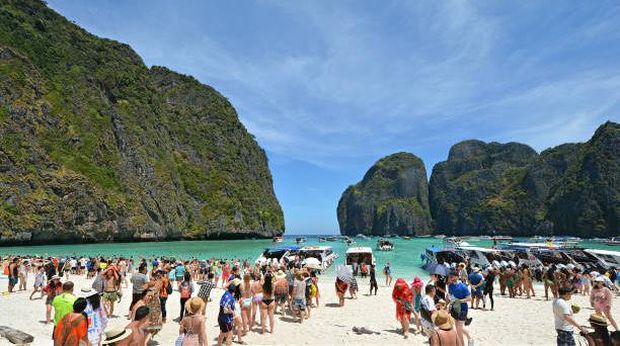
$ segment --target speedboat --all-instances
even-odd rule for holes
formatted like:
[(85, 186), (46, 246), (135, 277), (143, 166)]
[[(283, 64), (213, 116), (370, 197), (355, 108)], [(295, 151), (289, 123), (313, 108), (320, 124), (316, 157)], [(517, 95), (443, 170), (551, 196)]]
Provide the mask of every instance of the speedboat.
[(272, 241), (275, 243), (279, 243), (283, 242), (283, 237), (281, 236), (274, 236)]
[(449, 266), (455, 267), (457, 264), (465, 261), (465, 257), (464, 253), (460, 252), (454, 247), (448, 247), (433, 245), (434, 246), (427, 247), (424, 254), (421, 254), (421, 258), (423, 262), (423, 268), (428, 271), (433, 267), (439, 264), (446, 264)]
[(481, 268), (485, 268), (489, 266), (490, 262), (486, 256), (486, 252), (491, 252), (494, 250), (480, 247), (468, 246), (460, 246), (455, 249), (468, 258), (471, 263)]
[(605, 267), (604, 263), (597, 257), (585, 251), (584, 249), (571, 248), (569, 249), (560, 250), (578, 264), (578, 268), (584, 270), (590, 271), (599, 269)]
[(400, 237), (405, 240), (410, 240), (411, 238), (412, 237), (408, 236), (405, 235)]
[(270, 261), (276, 260), (279, 262), (284, 258), (290, 261), (294, 260), (295, 256), (298, 254), (301, 247), (297, 246), (275, 246), (277, 247), (266, 248), (263, 252), (257, 259), (254, 263), (260, 264), (261, 266), (266, 264)]
[(605, 244), (609, 246), (620, 246), (620, 237), (613, 237), (609, 239), (604, 241)]
[(620, 252), (616, 251), (592, 249), (583, 250), (599, 259), (603, 266), (607, 269), (617, 268), (620, 267)]
[(299, 249), (299, 256), (304, 260), (310, 258), (314, 258), (318, 259), (320, 263), (319, 268), (315, 268), (317, 269), (324, 270), (330, 267), (338, 257), (331, 246), (306, 246)]
[(385, 239), (379, 239), (377, 242), (377, 249), (381, 251), (392, 251), (394, 247), (394, 244), (391, 242)]
[(372, 249), (369, 247), (351, 247), (346, 252), (345, 265), (351, 265), (354, 263), (360, 264), (365, 263), (369, 265), (375, 264), (375, 258)]
[(446, 237), (446, 235), (440, 234), (441, 235), (437, 235), (433, 238), (439, 239), (442, 239)]
[(330, 236), (331, 237), (327, 237), (326, 240), (329, 241), (337, 241), (338, 239), (338, 237)]
[(299, 244), (304, 243), (305, 241), (305, 237), (301, 236), (303, 237), (297, 237), (296, 239), (296, 243)]
[(326, 242), (327, 241), (326, 237), (319, 237), (318, 240), (319, 238), (319, 242)]
[(357, 234), (356, 237), (361, 239), (365, 239), (365, 240), (369, 239), (369, 237), (363, 234)]

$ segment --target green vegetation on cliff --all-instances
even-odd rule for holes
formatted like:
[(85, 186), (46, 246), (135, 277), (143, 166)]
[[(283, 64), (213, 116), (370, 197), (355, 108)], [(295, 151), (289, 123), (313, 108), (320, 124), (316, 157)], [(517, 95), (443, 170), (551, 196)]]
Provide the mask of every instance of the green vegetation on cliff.
[(218, 92), (188, 76), (181, 75), (162, 67), (148, 68), (129, 46), (91, 35), (48, 8), (41, 1), (5, 1), (0, 4), (0, 232), (4, 241), (25, 240), (36, 242), (53, 242), (270, 236), (283, 233), (284, 227), (283, 214), (274, 193), (265, 153), (239, 121), (232, 105)]
[(365, 175), (361, 182), (348, 188), (343, 194), (338, 205), (338, 219), (342, 234), (353, 235), (360, 233), (378, 235), (389, 233), (404, 235), (429, 234), (431, 230), (431, 222), (428, 201), (428, 187), (425, 167), (421, 159), (409, 153), (397, 153), (384, 158), (375, 163)]

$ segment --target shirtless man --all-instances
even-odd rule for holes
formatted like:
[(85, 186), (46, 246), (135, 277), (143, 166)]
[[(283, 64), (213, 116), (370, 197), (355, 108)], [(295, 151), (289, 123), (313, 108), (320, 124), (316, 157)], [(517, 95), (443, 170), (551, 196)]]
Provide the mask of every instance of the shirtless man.
[(149, 325), (149, 320), (148, 316), (151, 310), (146, 306), (142, 306), (137, 309), (135, 313), (134, 320), (126, 326), (126, 329), (130, 329), (132, 331), (131, 336), (127, 339), (129, 339), (128, 345), (137, 346), (146, 346), (149, 340), (151, 335), (144, 329)]
[(103, 302), (104, 308), (108, 316), (112, 317), (113, 315), (115, 302), (117, 301), (119, 297), (118, 293), (119, 287), (118, 287), (116, 278), (112, 271), (108, 268), (101, 273), (104, 283), (104, 289), (102, 298)]
[(14, 258), (10, 263), (8, 267), (8, 281), (9, 279), (8, 286), (8, 292), (11, 293), (13, 292), (13, 289), (18, 282), (18, 266), (19, 258)]

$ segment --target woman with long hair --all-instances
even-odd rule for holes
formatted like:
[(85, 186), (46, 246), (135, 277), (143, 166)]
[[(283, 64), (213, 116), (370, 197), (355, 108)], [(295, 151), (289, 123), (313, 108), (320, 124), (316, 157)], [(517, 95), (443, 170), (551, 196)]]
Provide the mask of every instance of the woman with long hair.
[(180, 314), (179, 321), (183, 319), (183, 317), (185, 310), (185, 303), (191, 298), (193, 291), (193, 286), (191, 280), (191, 273), (185, 271), (183, 281), (179, 284), (178, 289), (180, 293)]
[(605, 315), (609, 321), (616, 331), (618, 330), (618, 326), (612, 315), (611, 311), (613, 298), (613, 293), (609, 288), (605, 286), (605, 279), (603, 275), (596, 277), (593, 281), (593, 286), (591, 290), (590, 297), (590, 303), (593, 308), (598, 315)]
[[(250, 323), (250, 327), (251, 329), (256, 321), (256, 314), (261, 308), (261, 303), (263, 299), (263, 292), (260, 273), (254, 271), (253, 278), (251, 287), (252, 295), (253, 295), (251, 312)], [(259, 315), (260, 317), (260, 312)]]
[(253, 299), (251, 277), (249, 272), (246, 272), (243, 277), (243, 281), (240, 287), (240, 297), (239, 301), (242, 323), (242, 328), (243, 334), (247, 333), (250, 328), (250, 324), (252, 305), (252, 297)]
[(185, 306), (186, 312), (184, 317), (180, 322), (179, 335), (184, 335), (183, 346), (205, 346), (208, 342), (206, 333), (205, 318), (202, 314), (205, 304), (203, 300), (197, 296), (188, 300)]
[(81, 288), (82, 295), (86, 297), (87, 303), (86, 309), (84, 310), (90, 323), (88, 326), (88, 338), (92, 346), (97, 346), (101, 345), (102, 337), (104, 331), (107, 325), (108, 319), (104, 309), (101, 304), (101, 297), (96, 290), (89, 287)]
[(261, 304), (261, 334), (264, 334), (266, 327), (266, 323), (267, 315), (269, 318), (269, 332), (273, 335), (274, 321), (274, 310), (275, 304), (274, 300), (273, 279), (271, 272), (267, 272), (264, 277), (263, 282), (262, 288), (263, 292), (263, 298)]

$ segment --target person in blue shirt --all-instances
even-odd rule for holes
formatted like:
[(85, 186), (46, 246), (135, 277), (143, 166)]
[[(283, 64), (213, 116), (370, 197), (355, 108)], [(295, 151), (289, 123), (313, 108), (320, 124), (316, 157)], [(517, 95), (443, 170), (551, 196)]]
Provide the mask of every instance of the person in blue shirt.
[(450, 312), (452, 316), (456, 321), (456, 327), (460, 345), (464, 346), (464, 336), (467, 336), (469, 346), (473, 344), (473, 338), (467, 329), (465, 329), (465, 321), (467, 321), (468, 307), (467, 303), (472, 300), (469, 288), (463, 283), (458, 280), (458, 273), (455, 271), (451, 271), (448, 275), (448, 291), (451, 303)]
[(220, 303), (220, 307), (218, 317), (218, 324), (220, 328), (220, 333), (218, 337), (218, 341), (217, 345), (221, 346), (224, 338), (226, 338), (226, 344), (231, 346), (233, 337), (232, 333), (233, 329), (234, 314), (235, 308), (235, 299), (233, 293), (236, 288), (235, 282), (231, 282), (225, 292), (221, 298)]
[(468, 276), (468, 280), (471, 288), (472, 298), (472, 309), (478, 309), (481, 301), (483, 297), (483, 288), (485, 283), (484, 278), (480, 272), (480, 270), (478, 267), (474, 267), (472, 272)]

